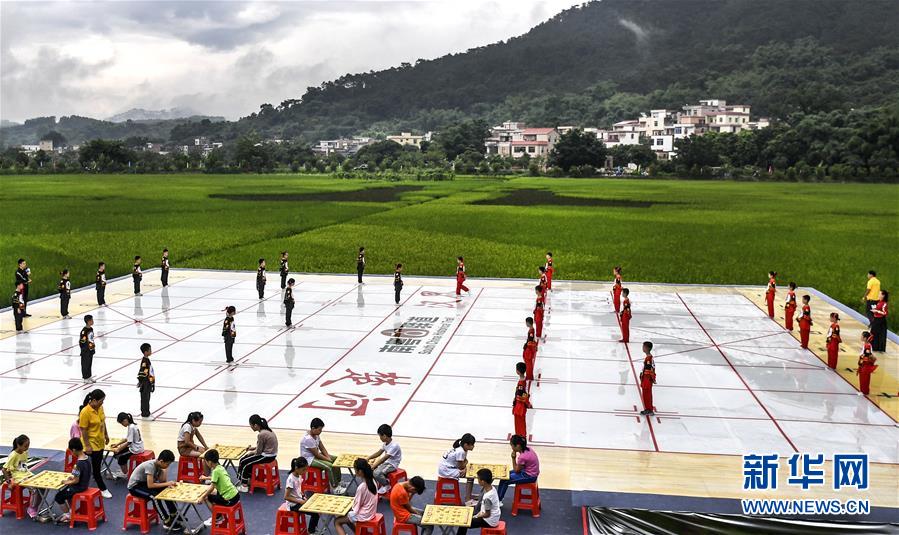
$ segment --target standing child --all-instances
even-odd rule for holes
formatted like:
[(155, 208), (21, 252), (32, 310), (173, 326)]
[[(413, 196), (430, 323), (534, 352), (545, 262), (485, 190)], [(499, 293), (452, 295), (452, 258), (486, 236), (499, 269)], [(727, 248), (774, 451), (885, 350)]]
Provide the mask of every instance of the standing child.
[(233, 347), (236, 337), (236, 329), (234, 316), (236, 313), (236, 308), (233, 306), (229, 306), (225, 308), (226, 313), (226, 317), (223, 323), (222, 334), (224, 340), (226, 357), (226, 362), (230, 363), (234, 362), (233, 355)]
[[(16, 437), (13, 441), (12, 450), (8, 456), (6, 463), (2, 466), (2, 471), (5, 479), (11, 486), (15, 486), (17, 482), (33, 474), (26, 465), (29, 457), (30, 438), (23, 434)], [(30, 518), (35, 518), (37, 514), (38, 494), (29, 488), (30, 500), (29, 505), (27, 509), (27, 513)]]
[(653, 357), (651, 351), (653, 346), (652, 342), (645, 341), (642, 347), (644, 354), (643, 369), (639, 375), (640, 380), (642, 397), (644, 409), (640, 414), (645, 415), (653, 415), (655, 409), (653, 403), (652, 388), (656, 381), (656, 370)]
[(141, 266), (142, 260), (140, 256), (134, 256), (134, 263), (132, 271), (133, 284), (134, 288), (134, 296), (142, 296), (140, 286), (142, 278), (142, 273)]
[(253, 466), (259, 464), (263, 464), (271, 462), (277, 458), (278, 450), (278, 439), (269, 426), (267, 420), (256, 414), (252, 414), (249, 419), (249, 425), (253, 431), (257, 432), (257, 443), (255, 447), (247, 446), (246, 455), (241, 457), (237, 471), (240, 481), (238, 489), (241, 492), (248, 492), (248, 484)]
[(354, 496), (352, 509), (344, 516), (336, 518), (335, 527), (338, 535), (346, 535), (345, 526), (371, 520), (377, 512), (378, 495), (372, 469), (365, 459), (356, 459), (353, 466), (356, 478), (362, 480), (362, 484), (359, 485)]
[(620, 311), (620, 302), (622, 286), (622, 268), (619, 266), (614, 266), (613, 271), (614, 281), (612, 290), (613, 298), (614, 309), (617, 315)]
[(301, 454), (307, 461), (309, 466), (322, 469), (328, 472), (330, 485), (330, 489), (333, 494), (344, 494), (347, 488), (341, 484), (341, 472), (339, 467), (332, 466), (337, 457), (330, 455), (320, 438), (325, 423), (320, 418), (313, 418), (310, 424), (310, 428), (302, 439), (300, 444)]
[[(190, 412), (185, 422), (184, 422), (180, 428), (177, 440), (177, 448), (180, 456), (199, 457), (207, 451), (208, 447), (198, 428), (202, 425), (203, 419), (203, 415), (200, 411)], [(195, 439), (201, 444), (195, 444)]]
[[(454, 441), (452, 448), (444, 454), (438, 466), (438, 476), (444, 478), (460, 480), (459, 479), (465, 478), (468, 463), (467, 458), (467, 453), (473, 449), (476, 441), (474, 436), (469, 433), (465, 433), (461, 438)], [(473, 489), (473, 483), (470, 479), (467, 486), (467, 499), (470, 499)]]
[(358, 252), (357, 259), (357, 268), (358, 284), (364, 284), (362, 279), (365, 267), (365, 247), (360, 247)]
[(295, 305), (295, 301), (293, 295), (293, 288), (296, 281), (291, 277), (287, 282), (287, 286), (285, 289), (284, 298), (283, 302), (285, 306), (286, 318), (286, 327), (292, 327), (292, 312)]
[(22, 293), (23, 317), (31, 317), (31, 315), (27, 313), (27, 305), (29, 293), (29, 287), (32, 280), (30, 275), (31, 271), (27, 264), (26, 260), (22, 258), (18, 258), (18, 268), (16, 272), (16, 285), (22, 284)]
[(784, 308), (785, 312), (785, 328), (790, 331), (793, 331), (793, 321), (797, 306), (795, 291), (796, 289), (796, 282), (790, 282)]
[(769, 271), (769, 280), (766, 289), (765, 297), (766, 299), (768, 314), (770, 318), (774, 318), (774, 303), (776, 291), (776, 280), (775, 280), (777, 273), (774, 271)]
[(512, 411), (514, 418), (514, 434), (527, 437), (526, 420), (527, 409), (532, 408), (527, 391), (522, 388), (517, 388)]
[[(499, 523), (501, 515), (500, 502), (496, 489), (492, 486), (493, 478), (492, 472), (489, 469), (483, 468), (477, 471), (478, 482), (482, 489), (480, 500), (480, 509), (478, 513), (473, 516), (469, 526), (458, 528), (457, 535), (466, 535), (469, 528), (475, 528), (496, 527)], [(473, 507), (477, 503), (469, 501), (468, 505)]]
[(69, 279), (69, 269), (65, 269), (60, 273), (61, 278), (58, 284), (58, 290), (60, 297), (60, 306), (61, 316), (66, 319), (70, 319), (69, 310), (68, 310), (71, 297), (71, 285)]
[(551, 292), (552, 290), (552, 281), (554, 272), (553, 261), (553, 256), (552, 252), (546, 252), (546, 258), (545, 269), (547, 277), (547, 290)]
[[(212, 449), (205, 452), (203, 458), (207, 467), (210, 471), (210, 476), (201, 475), (200, 480), (203, 482), (210, 482), (205, 494), (207, 508), (208, 507), (211, 513), (214, 505), (230, 507), (236, 504), (240, 501), (240, 495), (237, 489), (233, 484), (226, 470), (219, 462), (220, 461), (218, 450)], [(212, 516), (203, 523), (207, 526), (212, 526), (214, 518)]]
[(545, 288), (540, 285), (535, 287), (536, 298), (535, 305), (533, 312), (534, 321), (536, 328), (536, 338), (539, 339), (543, 338), (543, 328), (545, 308)]
[(619, 342), (629, 343), (629, 325), (631, 317), (632, 317), (631, 306), (629, 299), (629, 289), (623, 287), (621, 291), (623, 298), (622, 306), (620, 314), (620, 325), (622, 337)]
[(527, 337), (523, 347), (523, 356), (526, 372), (526, 379), (530, 381), (534, 379), (534, 371), (536, 355), (538, 343), (535, 337), (534, 319), (530, 317), (525, 319), (528, 330), (527, 333)]
[(828, 359), (827, 362), (829, 368), (835, 370), (838, 362), (839, 348), (841, 342), (840, 329), (839, 323), (840, 319), (839, 314), (833, 311), (830, 315), (831, 324), (827, 334), (826, 342)]
[(139, 428), (133, 419), (132, 415), (124, 412), (120, 412), (117, 417), (117, 422), (127, 429), (125, 439), (109, 445), (108, 449), (114, 452), (114, 456), (120, 469), (120, 473), (114, 475), (118, 478), (124, 479), (127, 471), (128, 460), (132, 455), (144, 452), (144, 446)]
[(802, 297), (803, 306), (802, 307), (801, 314), (797, 319), (799, 324), (801, 347), (807, 349), (809, 341), (810, 329), (813, 324), (810, 306), (810, 296), (807, 294)]
[(392, 472), (396, 471), (399, 467), (402, 459), (402, 452), (400, 447), (392, 437), (392, 427), (387, 424), (381, 424), (377, 430), (377, 433), (382, 443), (381, 448), (369, 456), (367, 460), (376, 460), (372, 463), (373, 475), (380, 488), (378, 492), (381, 494), (385, 493), (389, 490), (387, 475)]
[(105, 298), (106, 280), (106, 265), (103, 261), (99, 262), (95, 280), (95, 288), (97, 296), (97, 300), (98, 306), (106, 306)]
[(168, 286), (168, 279), (170, 267), (169, 260), (169, 252), (167, 248), (164, 248), (162, 252), (161, 267), (161, 283), (163, 287)]
[(85, 327), (81, 330), (79, 339), (81, 370), (84, 383), (95, 383), (96, 381), (92, 376), (92, 362), (95, 351), (95, 347), (93, 325), (93, 316), (89, 314), (84, 317)]
[(396, 266), (394, 276), (395, 302), (398, 306), (400, 301), (400, 294), (403, 287), (402, 275), (403, 263), (397, 263)]
[(287, 277), (289, 272), (288, 260), (288, 256), (289, 256), (287, 251), (282, 251), (279, 264), (279, 271), (281, 282), (281, 290), (286, 288)]
[(462, 290), (470, 294), (470, 289), (463, 284), (466, 278), (465, 266), (463, 256), (458, 256), (457, 259), (456, 286), (456, 296), (460, 296)]
[[(302, 457), (298, 457), (291, 460), (291, 470), (286, 480), (284, 497), (285, 501), (284, 505), (290, 510), (295, 512), (299, 512), (302, 505), (306, 503), (306, 495), (302, 489), (305, 476), (308, 471), (308, 463), (306, 459)], [(310, 519), (307, 527), (309, 535), (320, 535), (326, 532), (317, 530), (317, 526), (319, 521), (319, 515), (315, 513), (309, 513)]]
[(543, 265), (538, 267), (539, 279), (538, 286), (540, 287), (542, 296), (545, 299), (547, 287), (548, 279), (547, 281), (546, 269)]
[(23, 285), (20, 281), (16, 286), (16, 289), (11, 299), (12, 311), (14, 315), (14, 321), (17, 334), (23, 333), (23, 319), (25, 316), (25, 306), (26, 306), (23, 293)]
[(143, 356), (141, 360), (137, 377), (138, 384), (137, 384), (140, 394), (141, 418), (150, 418), (151, 414), (150, 405), (150, 399), (151, 395), (155, 390), (155, 374), (153, 366), (150, 360), (152, 353), (152, 349), (150, 343), (143, 343), (140, 347)]
[(516, 390), (520, 388), (526, 389), (527, 381), (526, 374), (527, 370), (527, 366), (525, 362), (516, 363), (516, 372), (518, 377), (516, 385)]
[(257, 272), (256, 279), (256, 288), (258, 293), (258, 297), (261, 301), (264, 297), (264, 289), (266, 282), (265, 266), (266, 266), (264, 258), (260, 258), (258, 262)]
[(859, 395), (870, 395), (870, 382), (871, 374), (879, 367), (875, 364), (877, 359), (873, 356), (872, 349), (872, 337), (868, 331), (864, 331), (861, 336), (863, 345), (863, 349), (858, 361), (858, 366), (856, 373), (859, 377), (859, 384), (860, 391)]
[(58, 520), (62, 523), (69, 522), (70, 518), (69, 503), (75, 494), (86, 491), (89, 485), (89, 481), (93, 474), (92, 463), (85, 454), (84, 447), (79, 439), (70, 439), (68, 447), (77, 457), (76, 463), (70, 475), (64, 482), (65, 486), (59, 490), (54, 498), (54, 500), (65, 513)]
[(889, 292), (882, 289), (879, 295), (879, 300), (871, 309), (870, 331), (873, 338), (872, 345), (873, 351), (880, 352), (886, 352), (888, 305)]

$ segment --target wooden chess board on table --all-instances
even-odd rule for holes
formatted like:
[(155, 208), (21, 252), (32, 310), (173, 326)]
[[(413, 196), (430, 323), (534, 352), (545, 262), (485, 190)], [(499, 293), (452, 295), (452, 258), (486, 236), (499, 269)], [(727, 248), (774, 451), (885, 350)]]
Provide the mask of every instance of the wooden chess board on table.
[(220, 460), (239, 460), (247, 451), (247, 446), (234, 446), (217, 444), (211, 449), (215, 449), (218, 451)]
[(476, 479), (478, 470), (486, 468), (490, 470), (495, 480), (505, 480), (509, 479), (509, 466), (504, 464), (488, 464), (470, 463), (467, 465), (466, 476), (467, 478)]
[(167, 488), (161, 492), (156, 497), (157, 500), (161, 500), (186, 503), (191, 503), (195, 504), (201, 502), (209, 486), (205, 485), (179, 482), (176, 486)]
[(428, 504), (425, 507), (421, 523), (423, 525), (450, 526), (470, 526), (474, 510), (472, 507), (436, 505)]
[[(337, 459), (333, 462), (333, 466), (340, 468), (345, 468), (352, 469), (354, 464), (355, 460), (359, 458), (367, 459), (368, 454), (341, 454), (337, 456)], [(370, 465), (374, 460), (369, 460)]]
[(71, 475), (70, 473), (53, 471), (44, 471), (18, 482), (23, 487), (57, 490), (61, 489), (66, 484), (64, 483)]
[(336, 516), (344, 516), (352, 509), (354, 498), (347, 496), (340, 496), (329, 494), (325, 494), (315, 493), (300, 507), (300, 511), (307, 513), (314, 513), (331, 515)]

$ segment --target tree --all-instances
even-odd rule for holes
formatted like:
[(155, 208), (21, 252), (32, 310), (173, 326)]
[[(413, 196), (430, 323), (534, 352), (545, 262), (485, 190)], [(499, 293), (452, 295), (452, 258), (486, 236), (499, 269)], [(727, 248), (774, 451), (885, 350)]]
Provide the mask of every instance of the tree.
[(62, 134), (54, 130), (52, 130), (40, 137), (40, 141), (52, 141), (54, 148), (66, 146), (67, 142), (66, 137)]
[(271, 148), (268, 144), (261, 142), (259, 135), (254, 130), (238, 138), (235, 144), (234, 158), (237, 165), (242, 171), (253, 172), (264, 172), (272, 170), (274, 166), (273, 152)]
[(573, 129), (562, 135), (551, 151), (549, 159), (549, 165), (559, 167), (567, 173), (573, 166), (582, 166), (587, 165), (600, 168), (605, 162), (607, 152), (605, 147), (594, 135), (586, 133), (579, 129)]
[(656, 156), (649, 145), (645, 143), (633, 145), (618, 145), (609, 150), (609, 154), (613, 157), (614, 166), (623, 166), (632, 163), (642, 168), (646, 167), (652, 164), (656, 161)]
[(125, 147), (123, 141), (96, 139), (88, 142), (81, 146), (79, 150), (79, 161), (83, 168), (101, 172), (120, 171), (130, 162), (134, 160), (134, 156), (133, 152)]
[(485, 121), (478, 119), (463, 122), (446, 127), (436, 136), (435, 143), (442, 151), (448, 160), (452, 161), (465, 152), (475, 152), (483, 155), (485, 151), (485, 142), (489, 135), (489, 130)]

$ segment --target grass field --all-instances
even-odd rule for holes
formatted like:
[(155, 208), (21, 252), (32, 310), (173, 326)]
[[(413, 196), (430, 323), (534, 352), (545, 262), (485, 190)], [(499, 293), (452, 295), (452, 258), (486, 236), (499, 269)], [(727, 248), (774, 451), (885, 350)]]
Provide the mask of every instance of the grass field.
[[(16, 258), (25, 256), (33, 270), (33, 297), (53, 293), (60, 268), (69, 267), (75, 288), (92, 283), (98, 259), (106, 260), (110, 277), (128, 273), (135, 253), (144, 256), (144, 268), (157, 267), (161, 249), (168, 246), (173, 268), (190, 267), (254, 270), (258, 257), (266, 257), (270, 269), (276, 270), (279, 250), (290, 250), (292, 271), (354, 273), (356, 248), (366, 245), (369, 273), (392, 273), (393, 262), (403, 261), (408, 275), (453, 275), (456, 255), (464, 254), (470, 277), (534, 277), (546, 250), (554, 251), (558, 278), (608, 280), (612, 265), (623, 265), (625, 280), (698, 283), (765, 284), (769, 268), (778, 270), (781, 286), (791, 280), (814, 287), (858, 309), (868, 269), (876, 269), (885, 289), (892, 289), (899, 276), (899, 186), (875, 184), (805, 184), (525, 178), (506, 180), (463, 178), (441, 183), (390, 183), (289, 175), (163, 176), (46, 176), (5, 176), (0, 178), (1, 266), (8, 274), (10, 295)], [(894, 332), (899, 324), (893, 313), (889, 323)], [(545, 204), (526, 206), (530, 198)]]

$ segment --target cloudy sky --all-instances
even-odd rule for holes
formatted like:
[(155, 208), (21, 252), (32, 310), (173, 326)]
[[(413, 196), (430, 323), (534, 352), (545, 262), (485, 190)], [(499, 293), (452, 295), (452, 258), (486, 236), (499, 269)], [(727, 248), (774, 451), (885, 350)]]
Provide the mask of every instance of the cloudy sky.
[(277, 104), (288, 98), (300, 98), (306, 88), (347, 73), (382, 69), (421, 58), (430, 59), (518, 35), (567, 7), (580, 3), (569, 0), (298, 1), (288, 2), (196, 1), (110, 2), (1, 1), (0, 6), (0, 118), (20, 122), (29, 117), (73, 114), (102, 118), (136, 107), (155, 109), (187, 106), (201, 113), (234, 119), (257, 110), (261, 103)]

